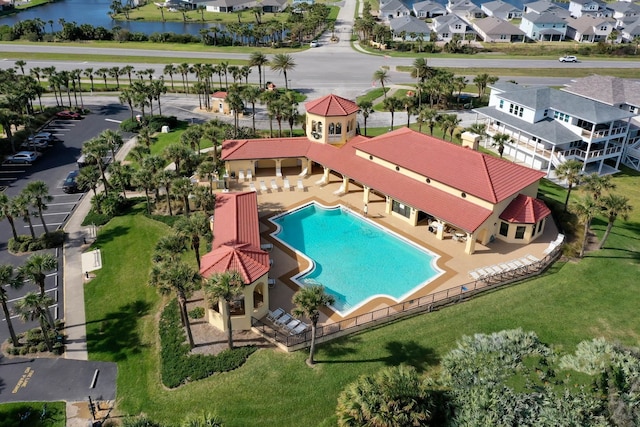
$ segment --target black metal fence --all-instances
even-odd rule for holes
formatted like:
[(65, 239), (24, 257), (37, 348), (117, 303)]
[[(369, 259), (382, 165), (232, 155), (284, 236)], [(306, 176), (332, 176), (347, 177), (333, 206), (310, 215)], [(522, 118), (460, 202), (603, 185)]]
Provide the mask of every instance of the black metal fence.
[[(316, 342), (323, 342), (402, 318), (425, 312), (429, 312), (441, 307), (467, 300), (481, 293), (507, 285), (540, 274), (559, 258), (562, 252), (562, 245), (560, 245), (542, 259), (517, 269), (493, 274), (457, 287), (452, 288), (400, 303), (384, 308), (333, 323), (320, 326), (316, 329)], [(269, 323), (253, 318), (252, 327), (266, 338), (287, 351), (294, 351), (310, 346), (311, 330), (295, 335), (291, 335)]]

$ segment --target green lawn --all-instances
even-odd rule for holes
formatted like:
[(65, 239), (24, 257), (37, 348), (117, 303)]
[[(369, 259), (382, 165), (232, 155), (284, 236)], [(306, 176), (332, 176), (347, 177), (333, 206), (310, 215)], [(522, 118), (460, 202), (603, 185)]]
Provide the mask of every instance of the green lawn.
[[(559, 262), (544, 276), (479, 297), (469, 302), (401, 321), (319, 346), (317, 368), (311, 369), (304, 364), (305, 351), (288, 354), (273, 350), (258, 350), (241, 369), (168, 391), (159, 383), (156, 322), (160, 307), (160, 297), (146, 284), (150, 256), (157, 238), (167, 233), (168, 227), (137, 213), (114, 219), (101, 231), (96, 245), (102, 248), (104, 267), (85, 288), (90, 358), (94, 360), (116, 361), (119, 365), (118, 386), (118, 410), (130, 414), (145, 413), (158, 421), (177, 422), (190, 412), (206, 410), (219, 414), (227, 426), (268, 425), (291, 426), (332, 425), (337, 396), (344, 386), (362, 374), (374, 372), (384, 366), (408, 363), (427, 373), (436, 369), (439, 360), (462, 334), (485, 333), (518, 327), (536, 332), (544, 342), (553, 345), (560, 353), (572, 351), (578, 342), (598, 336), (630, 345), (637, 345), (639, 333), (636, 314), (640, 298), (640, 283), (636, 279), (640, 257), (640, 211), (635, 211), (628, 222), (620, 222), (614, 229), (604, 250), (590, 254), (580, 262)], [(632, 204), (639, 207), (640, 193), (636, 186), (639, 174), (628, 172), (615, 176), (619, 192), (632, 198)], [(560, 202), (564, 200), (563, 190), (544, 184), (541, 191), (550, 198)], [(600, 236), (606, 224), (596, 219), (594, 229)]]
[[(0, 427), (13, 427), (17, 426), (30, 427), (64, 427), (66, 424), (66, 406), (65, 402), (20, 402), (18, 403), (6, 403), (0, 404)], [(46, 408), (43, 415), (43, 409), (46, 404)]]

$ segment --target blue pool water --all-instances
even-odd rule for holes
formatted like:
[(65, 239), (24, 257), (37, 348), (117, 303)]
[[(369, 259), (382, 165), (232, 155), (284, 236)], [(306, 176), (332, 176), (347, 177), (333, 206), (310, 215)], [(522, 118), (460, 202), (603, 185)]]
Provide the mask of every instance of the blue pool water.
[(436, 265), (436, 255), (383, 228), (343, 207), (326, 208), (313, 202), (303, 207), (271, 219), (279, 227), (273, 236), (310, 260), (312, 267), (293, 278), (301, 285), (318, 283), (324, 285), (327, 292), (333, 295), (336, 301), (333, 307), (343, 315), (376, 296), (388, 296), (399, 302), (411, 293), (443, 273)]

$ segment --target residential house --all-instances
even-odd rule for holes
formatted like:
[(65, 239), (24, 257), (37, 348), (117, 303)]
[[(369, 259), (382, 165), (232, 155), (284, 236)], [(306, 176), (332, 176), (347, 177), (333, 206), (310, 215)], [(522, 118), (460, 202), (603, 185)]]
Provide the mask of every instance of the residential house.
[(616, 21), (616, 27), (624, 27), (637, 21), (640, 17), (640, 5), (634, 3), (622, 1), (618, 1), (616, 2), (607, 4), (607, 8), (612, 11), (612, 16)]
[(392, 19), (389, 22), (392, 35), (394, 40), (409, 41), (414, 41), (421, 37), (423, 41), (429, 41), (431, 29), (425, 22), (413, 16), (405, 16)]
[[(363, 203), (367, 204), (374, 195), (383, 197), (385, 214), (414, 226), (429, 224), (432, 232), (441, 240), (454, 235), (463, 237), (465, 254), (474, 254), (476, 242), (485, 245), (496, 239), (516, 244), (528, 244), (542, 235), (550, 212), (543, 202), (536, 199), (539, 181), (544, 176), (542, 172), (477, 151), (477, 136), (465, 135), (465, 148), (404, 127), (374, 138), (368, 138), (354, 133), (358, 107), (355, 102), (333, 95), (306, 103), (306, 137), (230, 140), (223, 143), (221, 158), (229, 172), (251, 169), (256, 177), (288, 168), (287, 175), (306, 175), (312, 171), (323, 173), (316, 185), (327, 185), (331, 179), (341, 178), (340, 192), (362, 191)], [(216, 210), (215, 226), (221, 220)], [(248, 247), (255, 254), (255, 243)], [(241, 221), (230, 221), (235, 226)]]
[(586, 15), (590, 16), (599, 17), (608, 17), (612, 15), (612, 11), (608, 9), (604, 3), (597, 0), (570, 0), (569, 9), (571, 16), (575, 18), (579, 18)]
[(448, 12), (457, 16), (464, 19), (475, 19), (482, 18), (486, 16), (482, 9), (470, 0), (449, 0), (446, 6)]
[(447, 11), (444, 5), (436, 1), (430, 0), (423, 1), (417, 2), (413, 4), (413, 12), (415, 16), (421, 19), (433, 18), (439, 16), (445, 15)]
[(262, 11), (266, 13), (276, 13), (284, 11), (288, 5), (287, 0), (263, 0), (258, 4), (262, 7)]
[(546, 12), (554, 14), (559, 16), (563, 18), (567, 18), (571, 16), (571, 13), (566, 8), (562, 7), (562, 4), (554, 3), (548, 0), (541, 0), (529, 3), (524, 5), (523, 14), (534, 13), (541, 14)]
[(495, 17), (499, 18), (503, 20), (509, 20), (523, 17), (522, 16), (522, 9), (518, 8), (511, 4), (501, 0), (489, 1), (491, 2), (483, 3), (481, 6), (482, 11), (489, 17)]
[(585, 173), (596, 172), (600, 174), (608, 174), (617, 172), (625, 151), (630, 125), (630, 120), (634, 114), (601, 102), (556, 89), (540, 87), (530, 87), (509, 83), (497, 83), (491, 86), (489, 106), (474, 110), (488, 120), (488, 134), (504, 133), (512, 137), (504, 144), (504, 154), (535, 169), (546, 172), (547, 176), (551, 176), (554, 168), (571, 158), (582, 162)]
[(619, 29), (622, 41), (630, 43), (635, 43), (637, 47), (638, 43), (635, 41), (636, 37), (640, 37), (640, 18), (636, 19), (638, 20), (624, 26), (623, 28)]
[(392, 19), (404, 16), (410, 16), (411, 10), (403, 1), (399, 0), (381, 0), (380, 4), (379, 13), (379, 18), (384, 21), (388, 22)]
[(431, 25), (432, 30), (437, 34), (437, 41), (451, 41), (456, 34), (461, 40), (465, 40), (467, 34), (471, 34), (475, 35), (475, 31), (472, 30), (466, 22), (456, 15), (451, 14), (442, 16), (433, 19)]
[(635, 80), (621, 78), (617, 77), (597, 75), (593, 75), (583, 78), (577, 78), (565, 86), (564, 91), (589, 99), (601, 102), (631, 113), (636, 115), (631, 120), (631, 124), (625, 152), (624, 151), (623, 163), (637, 170), (640, 170), (640, 82)]
[(530, 12), (523, 16), (519, 27), (526, 35), (529, 39), (539, 41), (561, 41), (565, 39), (567, 30), (567, 24), (564, 18), (552, 12), (544, 12), (540, 13)]
[(567, 21), (567, 28), (566, 37), (581, 42), (593, 42), (606, 41), (611, 33), (615, 28), (615, 22), (612, 18), (600, 17), (596, 17), (588, 15), (585, 15), (579, 18), (569, 18)]
[(206, 6), (205, 7), (206, 11), (211, 12), (223, 12), (228, 13), (241, 10), (247, 9), (258, 5), (256, 0), (210, 0), (199, 4)]
[(498, 42), (502, 43), (517, 42), (522, 42), (525, 38), (525, 33), (517, 27), (502, 19), (494, 16), (491, 16), (473, 21), (471, 22), (474, 29), (485, 42)]

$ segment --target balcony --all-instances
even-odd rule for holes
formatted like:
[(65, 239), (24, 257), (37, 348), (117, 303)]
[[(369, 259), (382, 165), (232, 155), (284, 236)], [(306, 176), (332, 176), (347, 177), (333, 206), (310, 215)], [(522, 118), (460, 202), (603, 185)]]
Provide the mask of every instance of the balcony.
[(506, 129), (500, 129), (492, 125), (487, 130), (488, 134), (503, 133), (510, 135), (513, 139), (507, 141), (505, 145), (516, 148), (517, 149), (526, 151), (528, 154), (532, 154), (538, 157), (541, 157), (547, 160), (551, 159), (551, 150), (547, 149), (544, 144), (533, 140), (521, 134), (518, 138), (518, 134)]
[[(621, 126), (615, 127), (611, 129), (603, 129), (594, 131), (592, 138), (593, 140), (605, 138), (612, 136), (621, 135), (625, 134), (627, 130), (626, 124)], [(582, 130), (581, 136), (585, 138), (591, 138), (591, 130)]]
[(565, 158), (576, 158), (585, 161), (603, 157), (608, 157), (612, 155), (617, 154), (622, 152), (622, 145), (612, 145), (605, 149), (605, 148), (593, 150), (587, 154), (587, 151), (579, 148), (564, 150), (562, 153)]

